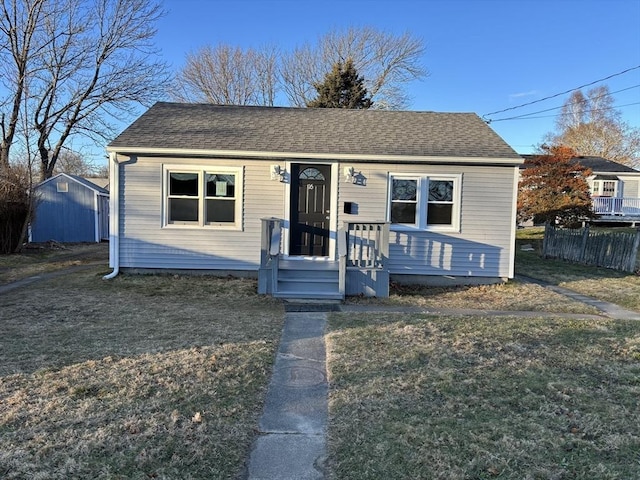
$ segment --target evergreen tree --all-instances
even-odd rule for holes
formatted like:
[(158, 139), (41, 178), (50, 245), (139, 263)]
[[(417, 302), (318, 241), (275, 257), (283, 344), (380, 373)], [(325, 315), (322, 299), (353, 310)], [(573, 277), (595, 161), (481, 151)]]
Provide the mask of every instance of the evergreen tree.
[(316, 108), (335, 108), (358, 109), (369, 109), (373, 104), (372, 100), (367, 95), (363, 77), (358, 75), (351, 59), (349, 59), (344, 63), (338, 62), (333, 66), (332, 71), (326, 74), (324, 82), (313, 84), (319, 95), (313, 100), (307, 103), (307, 107)]
[(592, 217), (592, 212), (590, 191), (587, 179), (591, 174), (591, 170), (581, 165), (575, 161), (575, 151), (570, 148), (562, 146), (542, 146), (543, 153), (525, 162), (525, 168), (521, 173), (518, 198), (518, 221), (526, 221), (533, 218), (535, 222), (557, 222), (561, 225), (568, 226)]

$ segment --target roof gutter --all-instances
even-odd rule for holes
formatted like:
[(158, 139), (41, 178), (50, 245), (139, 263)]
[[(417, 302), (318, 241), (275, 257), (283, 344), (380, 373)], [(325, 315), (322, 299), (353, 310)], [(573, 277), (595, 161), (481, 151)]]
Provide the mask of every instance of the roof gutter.
[(117, 154), (112, 151), (109, 155), (110, 166), (109, 171), (110, 193), (109, 204), (109, 212), (110, 216), (109, 221), (109, 256), (110, 260), (109, 265), (114, 270), (110, 273), (104, 276), (102, 280), (109, 280), (115, 278), (119, 272), (119, 180), (119, 165), (117, 161)]
[[(330, 160), (357, 162), (408, 163), (422, 162), (427, 163), (478, 164), (508, 165), (512, 166), (521, 164), (525, 161), (516, 154), (512, 158), (506, 157), (466, 157), (444, 156), (404, 155), (351, 154), (329, 153), (288, 152), (232, 150), (167, 148), (135, 147), (117, 147), (117, 152), (123, 154), (149, 156), (178, 156), (201, 157), (225, 157), (263, 159), (307, 159)], [(115, 154), (116, 148), (107, 146), (107, 151)]]

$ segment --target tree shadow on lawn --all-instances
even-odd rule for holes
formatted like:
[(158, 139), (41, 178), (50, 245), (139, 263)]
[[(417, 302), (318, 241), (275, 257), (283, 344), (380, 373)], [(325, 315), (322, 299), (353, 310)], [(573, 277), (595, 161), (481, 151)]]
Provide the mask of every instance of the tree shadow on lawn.
[(229, 343), (243, 343), (262, 340), (274, 343), (278, 341), (284, 315), (282, 302), (256, 295), (256, 281), (248, 279), (167, 275), (124, 275), (110, 281), (102, 281), (103, 269), (99, 268), (36, 283), (28, 287), (8, 292), (0, 300), (5, 333), (0, 340), (0, 363), (4, 374), (17, 372), (30, 373), (42, 368), (53, 369), (80, 362), (108, 357), (123, 357)]
[(15, 289), (0, 298), (3, 332), (0, 344), (0, 470), (6, 478), (237, 478), (250, 448), (268, 383), (284, 317), (282, 303), (256, 294), (256, 281), (233, 278), (125, 275), (108, 282), (103, 281), (104, 269), (97, 268)]

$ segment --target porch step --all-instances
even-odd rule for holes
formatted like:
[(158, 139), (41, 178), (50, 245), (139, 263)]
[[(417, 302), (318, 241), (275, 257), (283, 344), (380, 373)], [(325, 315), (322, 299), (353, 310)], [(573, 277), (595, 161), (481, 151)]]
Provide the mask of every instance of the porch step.
[(337, 263), (333, 262), (292, 261), (280, 262), (280, 267), (278, 273), (278, 283), (274, 296), (279, 298), (300, 299), (315, 299), (338, 300), (343, 299), (343, 295), (339, 293), (339, 273)]

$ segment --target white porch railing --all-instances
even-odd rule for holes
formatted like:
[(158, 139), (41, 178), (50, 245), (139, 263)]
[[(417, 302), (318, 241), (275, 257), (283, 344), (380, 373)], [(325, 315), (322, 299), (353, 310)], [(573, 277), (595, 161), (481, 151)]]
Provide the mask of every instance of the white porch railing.
[(344, 226), (346, 245), (346, 276), (345, 287), (347, 295), (360, 295), (384, 297), (389, 297), (389, 274), (388, 270), (389, 242), (389, 222), (345, 222)]
[(601, 215), (630, 216), (640, 217), (640, 198), (614, 197), (592, 197), (594, 214)]
[[(340, 295), (361, 295), (385, 297), (389, 296), (389, 275), (387, 265), (389, 250), (389, 222), (346, 222), (336, 233), (336, 259), (338, 266), (337, 290)], [(284, 220), (276, 218), (262, 218), (261, 256), (258, 283), (258, 292), (262, 294), (276, 294), (280, 292), (279, 285), (283, 280), (280, 269), (286, 270), (287, 259), (281, 260), (282, 252), (282, 229)]]

